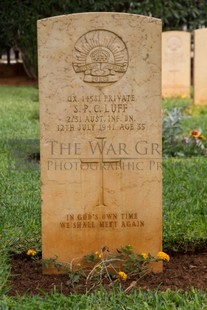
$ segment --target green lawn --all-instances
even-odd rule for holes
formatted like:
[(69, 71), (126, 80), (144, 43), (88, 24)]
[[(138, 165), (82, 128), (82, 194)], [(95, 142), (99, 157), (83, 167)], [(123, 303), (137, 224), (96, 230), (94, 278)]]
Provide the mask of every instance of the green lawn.
[(148, 292), (140, 292), (135, 291), (129, 295), (125, 294), (120, 290), (111, 291), (109, 294), (104, 291), (98, 291), (88, 296), (86, 295), (71, 295), (69, 296), (59, 295), (55, 293), (49, 295), (45, 295), (43, 298), (39, 296), (29, 297), (28, 296), (13, 298), (9, 298), (5, 296), (2, 299), (2, 303), (0, 300), (1, 309), (30, 310), (48, 309), (57, 310), (174, 310), (178, 309), (183, 310), (205, 310), (207, 303), (207, 293), (193, 290), (186, 292), (177, 291), (177, 292), (170, 291), (162, 292), (158, 291)]
[[(34, 247), (41, 251), (40, 186), (40, 176), (38, 170), (14, 170), (8, 169), (8, 139), (39, 139), (38, 102), (38, 90), (31, 87), (6, 87), (0, 86), (0, 132), (1, 136), (0, 145), (0, 266), (0, 309), (106, 309), (207, 309), (207, 293), (192, 290), (188, 292), (174, 292), (170, 291), (162, 292), (157, 291), (144, 293), (136, 292), (126, 295), (120, 291), (112, 291), (108, 294), (101, 290), (88, 296), (84, 295), (67, 297), (54, 292), (43, 297), (38, 296), (32, 297), (27, 296), (14, 298), (6, 296), (9, 286), (8, 277), (10, 273), (9, 257), (7, 253), (18, 253)], [(163, 160), (163, 246), (165, 251), (172, 250), (186, 250), (195, 246), (206, 246), (207, 236), (207, 184), (206, 180), (207, 174), (207, 158), (201, 157), (194, 158), (169, 158)], [(187, 118), (183, 120), (184, 135), (188, 134), (191, 129), (202, 128), (203, 134), (207, 136), (207, 108), (194, 108), (190, 99), (171, 99), (163, 101), (163, 108), (184, 107)]]

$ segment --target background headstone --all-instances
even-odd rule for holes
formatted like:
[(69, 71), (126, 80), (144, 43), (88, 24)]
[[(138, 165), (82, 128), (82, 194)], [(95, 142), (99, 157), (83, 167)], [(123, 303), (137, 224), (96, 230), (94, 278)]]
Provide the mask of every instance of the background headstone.
[(181, 31), (168, 31), (162, 33), (162, 97), (177, 97), (179, 96), (188, 97), (190, 96), (190, 38), (190, 33), (185, 32)]
[[(57, 257), (57, 261), (67, 263), (74, 259), (100, 250), (104, 245), (112, 251), (123, 246), (131, 244), (136, 252), (144, 252), (156, 255), (162, 246), (162, 214), (161, 127), (161, 23), (159, 19), (129, 14), (107, 13), (85, 13), (49, 18), (38, 21), (40, 114), (41, 130), (41, 170), (42, 192), (42, 245), (43, 259)], [(161, 271), (163, 266), (159, 263), (153, 270)], [(56, 272), (49, 269), (48, 273)]]
[(203, 29), (199, 29), (194, 31), (194, 104), (203, 105), (207, 105), (207, 28)]

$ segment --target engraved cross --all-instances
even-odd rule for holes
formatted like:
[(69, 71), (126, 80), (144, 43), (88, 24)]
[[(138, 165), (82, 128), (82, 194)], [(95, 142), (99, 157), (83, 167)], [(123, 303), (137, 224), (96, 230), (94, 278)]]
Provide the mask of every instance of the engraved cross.
[(99, 193), (98, 202), (97, 206), (106, 206), (104, 199), (104, 175), (103, 168), (101, 165), (107, 163), (119, 163), (122, 161), (120, 160), (104, 160), (104, 154), (103, 156), (104, 146), (104, 141), (105, 137), (96, 137), (97, 140), (98, 138), (101, 142), (100, 149), (100, 155), (98, 159), (90, 160), (81, 160), (81, 163), (93, 163), (100, 164), (101, 167), (101, 172), (99, 175)]

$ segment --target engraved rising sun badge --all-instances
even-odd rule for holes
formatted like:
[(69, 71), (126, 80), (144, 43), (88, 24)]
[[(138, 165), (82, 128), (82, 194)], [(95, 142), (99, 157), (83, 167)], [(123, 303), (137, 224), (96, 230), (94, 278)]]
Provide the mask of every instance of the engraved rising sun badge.
[(110, 31), (104, 30), (94, 30), (85, 34), (79, 38), (74, 47), (73, 58), (73, 67), (75, 71), (84, 82), (89, 83), (93, 86), (106, 86), (118, 81), (125, 73), (127, 69), (128, 65), (128, 54), (126, 46), (122, 39), (114, 33)]

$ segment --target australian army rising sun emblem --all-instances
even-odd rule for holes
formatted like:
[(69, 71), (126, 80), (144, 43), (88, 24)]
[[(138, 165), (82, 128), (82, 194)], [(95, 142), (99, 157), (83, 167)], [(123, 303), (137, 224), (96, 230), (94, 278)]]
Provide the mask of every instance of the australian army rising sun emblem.
[(126, 46), (120, 37), (119, 37), (114, 33), (110, 31), (104, 30), (94, 30), (85, 34), (79, 38), (74, 47), (73, 58), (73, 67), (75, 71), (83, 81), (92, 85), (93, 86), (106, 86), (118, 81), (122, 77), (126, 71), (128, 66), (128, 54)]

